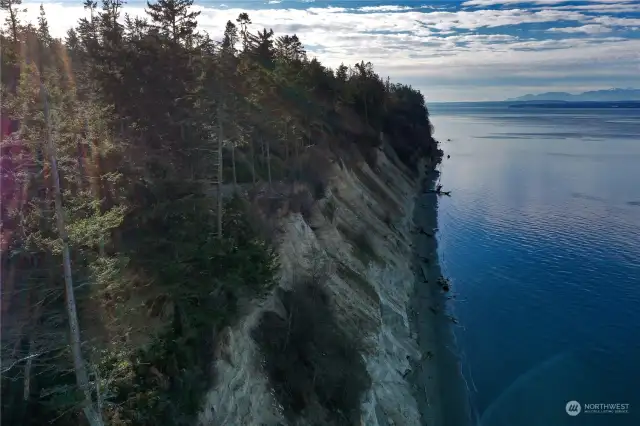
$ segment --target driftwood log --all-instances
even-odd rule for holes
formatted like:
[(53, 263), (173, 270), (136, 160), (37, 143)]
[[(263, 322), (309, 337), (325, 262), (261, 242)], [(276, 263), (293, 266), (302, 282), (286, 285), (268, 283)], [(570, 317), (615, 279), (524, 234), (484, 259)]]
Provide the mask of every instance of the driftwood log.
[(438, 195), (452, 196), (450, 195), (452, 191), (439, 191), (431, 189), (432, 190), (428, 190), (424, 192), (427, 193), (434, 193)]

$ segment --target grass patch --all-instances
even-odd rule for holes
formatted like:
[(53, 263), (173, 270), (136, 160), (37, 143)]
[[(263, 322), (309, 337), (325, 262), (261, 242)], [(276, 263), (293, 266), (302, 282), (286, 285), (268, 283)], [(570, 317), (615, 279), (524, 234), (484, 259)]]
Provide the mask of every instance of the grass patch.
[(278, 296), (287, 313), (282, 317), (274, 312), (265, 312), (253, 332), (253, 337), (259, 346), (263, 357), (262, 363), (278, 401), (284, 409), (285, 416), (291, 421), (302, 416), (314, 405), (322, 407), (322, 413), (308, 413), (317, 419), (326, 418), (326, 424), (345, 426), (356, 424), (360, 418), (360, 402), (363, 394), (370, 387), (371, 381), (360, 353), (360, 342), (350, 339), (337, 323), (329, 295), (321, 287), (319, 282), (309, 279), (296, 285), (289, 291), (279, 290)]

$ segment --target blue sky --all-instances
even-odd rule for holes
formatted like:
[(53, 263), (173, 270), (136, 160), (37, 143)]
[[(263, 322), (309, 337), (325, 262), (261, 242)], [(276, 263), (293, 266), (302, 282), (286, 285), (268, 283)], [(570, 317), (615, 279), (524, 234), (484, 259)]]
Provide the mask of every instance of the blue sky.
[[(640, 0), (540, 0), (524, 1), (516, 0), (414, 1), (346, 0), (338, 1), (286, 0), (238, 1), (234, 0), (196, 1), (195, 6), (202, 11), (199, 21), (200, 26), (214, 36), (222, 33), (226, 21), (246, 10), (253, 21), (252, 31), (271, 27), (277, 35), (297, 33), (310, 54), (333, 68), (341, 63), (352, 64), (361, 60), (371, 61), (379, 73), (418, 88), (432, 101), (499, 100), (528, 93), (551, 91), (577, 92), (615, 87), (640, 87)], [(62, 36), (84, 13), (81, 0), (44, 1), (54, 35)], [(124, 10), (133, 15), (143, 14), (144, 2), (130, 1)], [(28, 18), (35, 19), (40, 2), (24, 1)]]

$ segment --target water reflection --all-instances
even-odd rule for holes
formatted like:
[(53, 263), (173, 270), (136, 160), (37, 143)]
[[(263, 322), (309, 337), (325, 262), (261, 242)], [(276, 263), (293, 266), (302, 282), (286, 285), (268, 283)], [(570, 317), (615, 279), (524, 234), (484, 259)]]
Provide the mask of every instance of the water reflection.
[(455, 330), (474, 407), (483, 425), (552, 425), (577, 424), (563, 409), (568, 399), (598, 400), (593, 402), (626, 402), (637, 408), (627, 415), (582, 415), (579, 425), (640, 425), (640, 393), (635, 389), (640, 373), (640, 234), (640, 210), (635, 203), (640, 199), (640, 140), (640, 117), (626, 112), (617, 119), (608, 112), (539, 112), (533, 116), (505, 111), (479, 113), (476, 109), (471, 116), (462, 111), (432, 114), (437, 138), (453, 140), (444, 144), (445, 153), (452, 157), (443, 164), (442, 182), (454, 197), (441, 199), (439, 215), (439, 245), (443, 269), (465, 302), (452, 305), (462, 327)]

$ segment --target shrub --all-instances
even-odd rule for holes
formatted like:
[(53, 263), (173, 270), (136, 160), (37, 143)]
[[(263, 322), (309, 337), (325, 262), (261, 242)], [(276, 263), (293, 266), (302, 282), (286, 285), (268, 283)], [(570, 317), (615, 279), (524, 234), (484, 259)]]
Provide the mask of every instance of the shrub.
[(337, 205), (334, 199), (333, 198), (328, 200), (327, 201), (323, 207), (323, 212), (326, 218), (331, 222), (333, 222), (335, 218), (335, 216), (337, 209)]
[(349, 338), (337, 323), (328, 294), (317, 283), (310, 279), (294, 286), (291, 291), (279, 291), (278, 296), (285, 309), (285, 318), (273, 312), (265, 312), (253, 332), (253, 337), (258, 344), (263, 356), (262, 364), (278, 401), (284, 409), (285, 416), (291, 420), (298, 417), (316, 401), (324, 410), (322, 417), (326, 417), (332, 425), (352, 425), (360, 419), (360, 402), (363, 394), (370, 385), (370, 378), (359, 351), (360, 343)]
[(299, 175), (299, 180), (307, 184), (311, 190), (315, 200), (319, 200), (325, 197), (328, 181), (328, 177), (332, 167), (331, 160), (327, 156), (320, 152), (315, 150), (310, 150), (311, 152), (305, 156), (300, 166)]
[(314, 199), (318, 200), (323, 199), (326, 193), (326, 183), (322, 181), (317, 181), (313, 186), (313, 191)]
[(310, 193), (306, 191), (300, 191), (292, 195), (289, 201), (290, 211), (297, 213), (301, 213), (303, 217), (307, 220), (311, 217), (311, 214), (313, 206), (313, 199)]
[[(215, 221), (210, 210), (199, 208), (197, 202), (172, 203), (170, 208), (152, 212), (127, 240), (138, 244), (130, 248), (136, 251), (135, 265), (151, 274), (156, 289), (165, 296), (171, 312), (170, 319), (159, 333), (153, 336), (149, 344), (139, 348), (118, 348), (117, 352), (103, 354), (99, 375), (112, 378), (104, 392), (110, 395), (107, 416), (112, 426), (191, 425), (200, 408), (202, 398), (211, 383), (210, 370), (214, 332), (232, 323), (238, 317), (238, 301), (262, 297), (275, 283), (275, 276), (278, 266), (275, 250), (258, 237), (248, 220), (245, 203), (240, 198), (234, 198), (225, 204), (224, 233), (222, 240), (215, 237)], [(158, 239), (159, 229), (164, 229), (164, 238)]]

